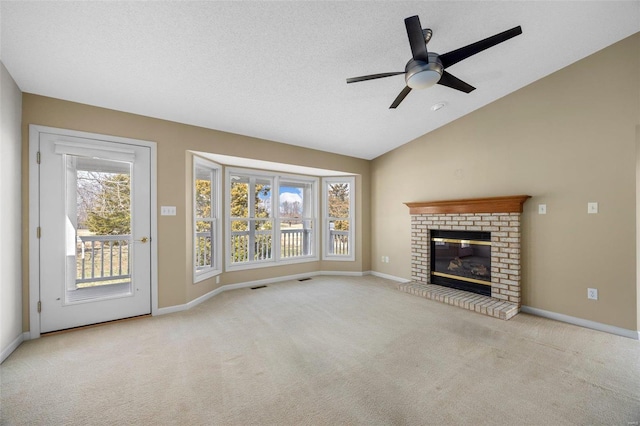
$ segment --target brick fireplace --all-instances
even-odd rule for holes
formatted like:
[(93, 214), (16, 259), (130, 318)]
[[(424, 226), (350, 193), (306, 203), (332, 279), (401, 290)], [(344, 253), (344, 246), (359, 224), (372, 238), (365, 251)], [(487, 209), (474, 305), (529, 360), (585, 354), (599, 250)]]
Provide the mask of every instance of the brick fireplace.
[[(412, 282), (399, 285), (402, 291), (503, 319), (509, 319), (519, 312), (521, 304), (521, 215), (524, 203), (530, 196), (520, 195), (515, 196), (428, 202), (405, 203), (410, 208), (411, 220)], [(490, 297), (455, 289), (432, 284), (431, 255), (431, 232), (440, 230), (490, 232), (491, 247), (490, 251), (491, 265)]]

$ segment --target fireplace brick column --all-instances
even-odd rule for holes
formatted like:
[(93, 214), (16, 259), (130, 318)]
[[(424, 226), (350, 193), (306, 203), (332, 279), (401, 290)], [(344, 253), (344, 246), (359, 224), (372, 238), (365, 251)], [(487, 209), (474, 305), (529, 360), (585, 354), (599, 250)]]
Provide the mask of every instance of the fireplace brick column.
[(420, 213), (411, 215), (411, 275), (413, 281), (430, 284), (430, 230), (451, 230), (484, 231), (491, 232), (491, 278), (491, 298), (514, 303), (521, 307), (521, 214), (517, 212), (497, 212), (495, 213)]

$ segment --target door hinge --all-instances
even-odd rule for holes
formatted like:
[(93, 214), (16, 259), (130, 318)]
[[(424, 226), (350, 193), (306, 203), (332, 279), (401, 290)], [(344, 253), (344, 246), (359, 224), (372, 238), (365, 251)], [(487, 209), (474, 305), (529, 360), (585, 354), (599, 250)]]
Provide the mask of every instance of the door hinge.
[(40, 313), (41, 313), (42, 307), (41, 301), (38, 301), (37, 308), (37, 312)]
[(37, 227), (37, 238), (40, 239), (41, 237), (41, 227)]
[(39, 150), (36, 155), (36, 159), (38, 165), (39, 164), (41, 163), (41, 154)]

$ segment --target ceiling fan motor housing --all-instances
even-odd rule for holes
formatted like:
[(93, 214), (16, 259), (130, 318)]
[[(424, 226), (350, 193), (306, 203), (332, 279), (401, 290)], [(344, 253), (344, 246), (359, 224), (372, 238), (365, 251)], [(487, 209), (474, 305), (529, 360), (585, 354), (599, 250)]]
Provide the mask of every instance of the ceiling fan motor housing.
[(413, 89), (422, 89), (430, 87), (438, 83), (444, 70), (444, 66), (440, 60), (438, 54), (434, 52), (429, 52), (428, 57), (429, 61), (427, 62), (412, 59), (406, 64), (405, 71), (405, 78), (407, 86)]

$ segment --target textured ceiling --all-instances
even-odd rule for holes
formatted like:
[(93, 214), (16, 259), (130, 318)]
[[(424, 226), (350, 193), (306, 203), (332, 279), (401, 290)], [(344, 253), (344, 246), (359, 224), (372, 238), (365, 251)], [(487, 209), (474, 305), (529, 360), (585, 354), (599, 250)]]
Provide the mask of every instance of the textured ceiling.
[[(22, 91), (367, 159), (371, 159), (431, 131), (640, 30), (640, 1), (456, 2), (354, 2), (202, 2), (180, 1), (158, 2), (16, 2), (0, 2), (1, 59)], [(441, 86), (410, 93), (396, 111), (387, 108), (405, 85), (403, 75), (346, 85), (346, 77), (402, 70), (411, 56), (403, 18), (418, 14), (424, 26), (435, 31), (428, 49), (442, 54), (521, 24), (523, 34), (450, 67), (447, 71), (478, 88), (469, 95)], [(433, 113), (430, 106), (445, 101), (446, 107)]]

